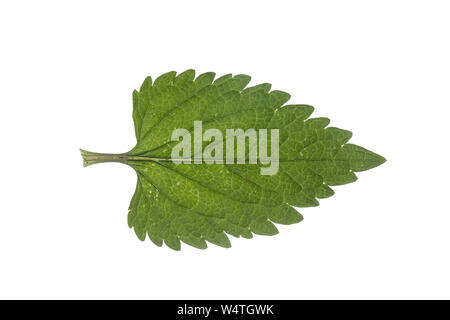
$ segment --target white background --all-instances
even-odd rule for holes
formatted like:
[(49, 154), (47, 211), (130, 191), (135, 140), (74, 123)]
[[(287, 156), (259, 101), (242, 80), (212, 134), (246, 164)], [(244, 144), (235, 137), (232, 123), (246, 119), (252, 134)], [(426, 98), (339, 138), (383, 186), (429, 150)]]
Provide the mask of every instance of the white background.
[[(1, 1), (0, 12), (0, 298), (213, 298), (363, 299), (376, 298), (450, 298), (450, 239), (448, 121), (450, 106), (450, 7), (446, 1), (226, 1)], [(182, 71), (191, 67), (201, 72), (250, 74), (253, 84), (268, 82), (292, 95), (291, 102), (315, 105), (315, 116), (328, 116), (332, 125), (353, 131), (352, 141), (388, 158), (383, 166), (360, 174), (358, 182), (335, 188), (336, 195), (321, 202), (319, 207), (301, 209), (306, 220), (294, 226), (279, 226), (280, 234), (273, 237), (256, 236), (251, 240), (231, 238), (233, 249), (225, 249), (211, 245), (205, 252), (183, 245), (180, 252), (154, 246), (150, 241), (140, 242), (126, 223), (127, 210), (137, 179), (131, 168), (118, 164), (106, 164), (83, 168), (78, 148), (101, 152), (126, 152), (134, 146), (131, 93), (148, 74), (154, 77), (171, 70)]]

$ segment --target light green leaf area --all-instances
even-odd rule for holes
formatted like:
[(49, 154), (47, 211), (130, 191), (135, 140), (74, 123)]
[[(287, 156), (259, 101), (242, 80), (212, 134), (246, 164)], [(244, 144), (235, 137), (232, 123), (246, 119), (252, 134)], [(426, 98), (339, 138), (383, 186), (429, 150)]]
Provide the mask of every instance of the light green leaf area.
[[(205, 73), (195, 77), (194, 70), (188, 70), (178, 75), (174, 72), (165, 73), (153, 81), (149, 76), (138, 90), (133, 91), (133, 116), (137, 144), (130, 152), (119, 155), (107, 155), (82, 151), (86, 165), (100, 162), (113, 161), (125, 163), (134, 168), (137, 174), (137, 186), (129, 207), (128, 223), (141, 241), (148, 237), (158, 246), (165, 244), (176, 251), (181, 249), (181, 241), (194, 247), (204, 249), (208, 242), (224, 247), (231, 247), (227, 234), (237, 237), (252, 238), (253, 234), (266, 235), (276, 235), (278, 231), (274, 224), (292, 224), (300, 222), (303, 218), (294, 207), (310, 207), (319, 205), (318, 199), (330, 197), (335, 193), (330, 187), (354, 182), (357, 178), (355, 173), (376, 167), (386, 160), (382, 157), (361, 147), (347, 143), (352, 136), (351, 132), (329, 126), (328, 118), (310, 118), (314, 108), (307, 105), (286, 105), (291, 95), (281, 91), (270, 91), (272, 85), (268, 83), (247, 87), (251, 77), (244, 75), (226, 75), (215, 79), (215, 73)], [(225, 132), (227, 128), (254, 129), (279, 129), (279, 171), (273, 175), (262, 175), (260, 161), (256, 164), (204, 164), (175, 164), (170, 160), (172, 148), (179, 142), (170, 140), (174, 129), (184, 128), (193, 133), (193, 122), (202, 120), (204, 131), (212, 127)]]

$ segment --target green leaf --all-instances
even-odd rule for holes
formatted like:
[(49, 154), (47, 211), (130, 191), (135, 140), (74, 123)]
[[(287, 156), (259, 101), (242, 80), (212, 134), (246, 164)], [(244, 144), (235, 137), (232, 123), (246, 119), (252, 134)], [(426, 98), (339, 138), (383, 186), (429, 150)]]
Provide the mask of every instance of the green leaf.
[[(384, 158), (359, 146), (347, 143), (352, 136), (351, 132), (328, 126), (329, 118), (309, 118), (314, 108), (308, 105), (285, 105), (291, 96), (283, 91), (270, 91), (270, 83), (246, 88), (250, 80), (250, 76), (229, 74), (214, 80), (215, 73), (205, 73), (195, 77), (194, 70), (188, 70), (178, 75), (174, 72), (165, 73), (152, 81), (151, 77), (146, 78), (140, 89), (133, 92), (133, 115), (137, 145), (130, 151), (123, 154), (104, 154), (82, 151), (85, 166), (102, 162), (119, 162), (131, 166), (137, 172), (137, 185), (129, 207), (128, 224), (142, 241), (148, 236), (158, 247), (164, 243), (173, 250), (181, 250), (180, 241), (200, 249), (208, 247), (206, 241), (227, 248), (231, 246), (227, 234), (239, 237), (252, 238), (253, 234), (272, 235), (279, 233), (273, 223), (284, 224), (298, 223), (304, 218), (292, 207), (309, 207), (319, 205), (318, 199), (330, 197), (335, 192), (329, 187), (353, 182), (357, 179), (355, 173), (373, 168), (383, 163)], [(172, 162), (171, 153), (178, 141), (172, 141), (172, 132), (178, 128), (185, 128), (190, 134), (194, 134), (194, 121), (202, 121), (203, 131), (213, 128), (225, 133), (227, 129), (279, 129), (279, 167), (277, 173), (272, 175), (261, 175), (262, 165), (259, 153), (257, 163), (248, 163), (250, 150), (246, 150), (244, 164), (229, 164), (225, 162), (196, 164), (190, 163), (177, 164)], [(204, 141), (203, 148), (211, 142)]]

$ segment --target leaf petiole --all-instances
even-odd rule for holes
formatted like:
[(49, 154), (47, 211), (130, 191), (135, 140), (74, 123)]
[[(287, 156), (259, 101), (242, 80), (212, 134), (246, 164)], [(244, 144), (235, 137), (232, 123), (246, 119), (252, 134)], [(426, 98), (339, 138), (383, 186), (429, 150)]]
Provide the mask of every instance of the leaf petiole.
[(83, 160), (83, 166), (86, 167), (93, 164), (99, 163), (112, 162), (125, 163), (128, 161), (171, 161), (170, 159), (164, 158), (160, 158), (140, 156), (133, 156), (126, 153), (119, 154), (101, 153), (92, 152), (81, 149), (80, 150)]

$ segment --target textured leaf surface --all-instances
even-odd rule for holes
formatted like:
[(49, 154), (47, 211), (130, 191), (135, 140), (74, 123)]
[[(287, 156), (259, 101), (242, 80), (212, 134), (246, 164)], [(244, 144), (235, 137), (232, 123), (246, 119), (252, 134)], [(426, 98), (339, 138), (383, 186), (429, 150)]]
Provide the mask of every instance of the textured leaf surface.
[[(148, 236), (158, 247), (164, 243), (172, 249), (180, 250), (180, 241), (198, 248), (206, 248), (208, 242), (224, 247), (231, 247), (227, 234), (251, 239), (253, 234), (273, 235), (278, 232), (273, 223), (284, 224), (294, 224), (304, 219), (293, 207), (307, 207), (319, 205), (318, 199), (332, 196), (335, 192), (329, 187), (353, 182), (357, 179), (355, 173), (375, 167), (384, 162), (384, 158), (359, 146), (347, 143), (352, 136), (351, 132), (329, 126), (328, 118), (309, 118), (314, 108), (307, 105), (285, 105), (291, 96), (283, 91), (270, 91), (270, 83), (247, 87), (251, 77), (244, 75), (225, 75), (214, 80), (215, 73), (205, 73), (196, 77), (192, 69), (178, 75), (174, 72), (165, 73), (153, 81), (149, 76), (138, 91), (133, 91), (133, 115), (137, 145), (129, 152), (120, 156), (115, 160), (132, 166), (137, 172), (137, 186), (129, 207), (128, 223), (135, 231), (139, 239), (144, 240)], [(229, 128), (279, 129), (279, 172), (273, 176), (260, 174), (260, 164), (176, 164), (169, 161), (173, 146), (177, 143), (170, 140), (174, 129), (185, 128), (192, 132), (194, 121), (203, 121), (203, 130), (214, 128), (224, 131)], [(102, 161), (95, 161), (95, 153), (84, 152), (85, 165)]]

